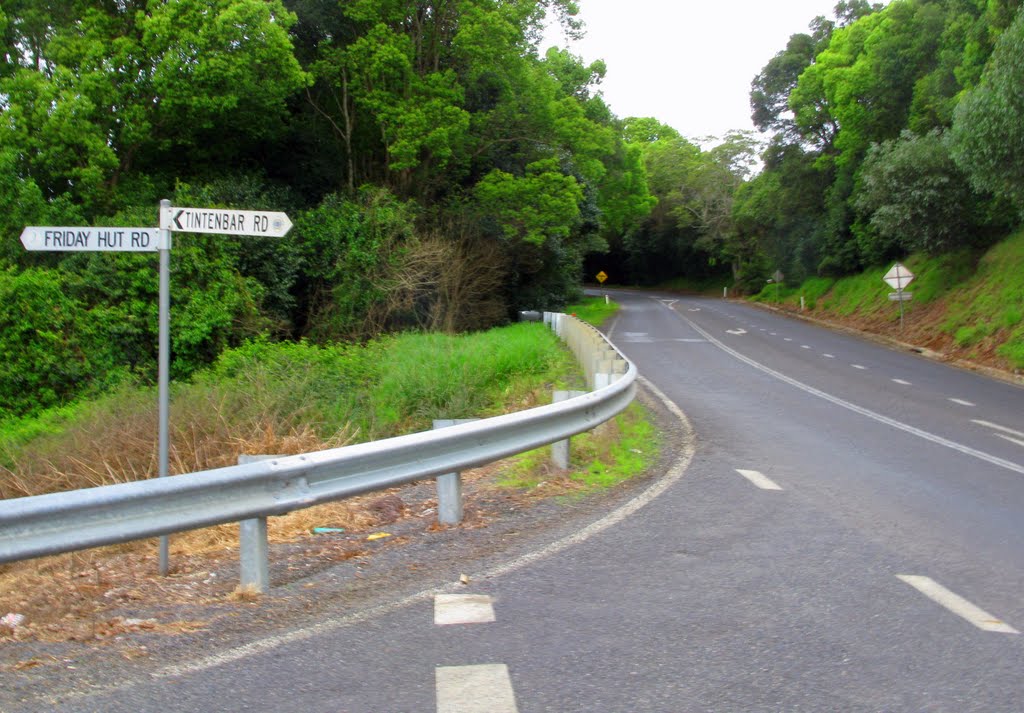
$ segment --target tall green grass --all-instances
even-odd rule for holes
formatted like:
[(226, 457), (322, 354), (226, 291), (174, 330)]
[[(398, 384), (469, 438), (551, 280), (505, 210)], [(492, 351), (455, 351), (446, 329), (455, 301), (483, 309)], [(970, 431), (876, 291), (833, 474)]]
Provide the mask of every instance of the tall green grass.
[(562, 349), (556, 336), (539, 323), (522, 323), (491, 331), (454, 337), (436, 334), (406, 335), (395, 341), (383, 356), (375, 382), (369, 386), (366, 396), (370, 411), (363, 414), (360, 422), (378, 437), (408, 429), (429, 427), (431, 419), (484, 417), (501, 412), (509, 398), (518, 398), (540, 383), (557, 381), (559, 374), (577, 371), (570, 356)]
[(601, 326), (613, 315), (619, 310), (620, 306), (613, 301), (607, 301), (603, 297), (586, 297), (582, 302), (570, 305), (565, 308), (565, 313), (574, 315), (581, 320), (597, 327)]
[[(534, 406), (542, 389), (575, 387), (578, 369), (555, 335), (539, 323), (525, 323), (486, 332), (457, 336), (414, 334), (383, 338), (362, 346), (327, 346), (259, 341), (225, 352), (211, 368), (171, 388), (171, 472), (185, 472), (232, 464), (240, 453), (278, 453), (299, 452), (430, 428), (432, 419), (483, 417)], [(47, 412), (35, 418), (0, 422), (0, 497), (13, 497), (155, 476), (157, 398), (152, 390), (126, 387), (102, 398)]]
[(950, 333), (961, 346), (969, 346), (990, 338), (998, 342), (997, 353), (1007, 359), (1014, 368), (1024, 368), (1024, 229), (994, 246), (981, 258), (971, 276), (949, 300), (946, 318), (943, 328)]

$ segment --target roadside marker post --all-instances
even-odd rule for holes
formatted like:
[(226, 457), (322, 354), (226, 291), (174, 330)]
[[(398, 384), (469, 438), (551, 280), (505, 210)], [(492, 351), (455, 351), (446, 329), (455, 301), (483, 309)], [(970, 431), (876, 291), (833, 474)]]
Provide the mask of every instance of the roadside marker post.
[(888, 285), (897, 291), (893, 293), (889, 293), (888, 299), (899, 303), (900, 329), (902, 333), (904, 326), (904, 308), (903, 303), (912, 299), (912, 293), (903, 290), (916, 277), (904, 266), (897, 261), (883, 277), (883, 279)]

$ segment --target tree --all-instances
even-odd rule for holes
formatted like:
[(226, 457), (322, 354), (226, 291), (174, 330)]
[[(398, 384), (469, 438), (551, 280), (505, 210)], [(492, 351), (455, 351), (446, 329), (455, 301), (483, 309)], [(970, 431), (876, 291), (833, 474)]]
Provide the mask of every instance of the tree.
[(956, 163), (968, 176), (973, 186), (980, 191), (989, 191), (1010, 201), (1024, 218), (1024, 123), (1021, 119), (1024, 111), (1024, 8), (997, 41), (989, 65), (982, 76), (981, 84), (968, 92), (956, 108), (950, 139), (951, 152)]
[(138, 164), (146, 165), (148, 174), (171, 173), (183, 166), (220, 168), (227, 161), (238, 161), (257, 143), (276, 138), (285, 127), (287, 101), (306, 81), (294, 57), (287, 29), (294, 19), (278, 0), (174, 0), (156, 4), (146, 13), (134, 2), (112, 3), (97, 7), (58, 4), (78, 11), (59, 23), (52, 12), (42, 21), (27, 13), (18, 19), (36, 66), (22, 66), (0, 81), (0, 96), (8, 97), (0, 143), (15, 147), (20, 161), (19, 174), (35, 181), (48, 199), (69, 193), (92, 214), (111, 213), (126, 202), (119, 189), (132, 197), (137, 188), (123, 188), (122, 180), (139, 175)]
[(870, 230), (862, 231), (862, 248), (866, 261), (875, 263), (915, 251), (924, 251), (937, 254), (963, 245), (971, 233), (974, 201), (965, 176), (956, 168), (938, 129), (920, 137), (907, 129), (896, 139), (872, 146), (863, 165), (860, 178), (861, 184), (855, 204), (858, 214), (869, 223)]
[(790, 37), (785, 50), (776, 54), (754, 79), (751, 85), (750, 100), (753, 124), (761, 132), (776, 131), (791, 135), (796, 133), (796, 128), (789, 110), (789, 98), (802, 72), (812, 64), (816, 55), (822, 47), (808, 34), (795, 34)]
[(554, 158), (528, 164), (524, 177), (520, 177), (495, 169), (476, 185), (474, 192), (480, 212), (498, 222), (505, 238), (541, 246), (550, 238), (568, 238), (574, 223), (580, 216), (579, 204), (583, 198), (583, 191), (574, 177), (563, 174)]

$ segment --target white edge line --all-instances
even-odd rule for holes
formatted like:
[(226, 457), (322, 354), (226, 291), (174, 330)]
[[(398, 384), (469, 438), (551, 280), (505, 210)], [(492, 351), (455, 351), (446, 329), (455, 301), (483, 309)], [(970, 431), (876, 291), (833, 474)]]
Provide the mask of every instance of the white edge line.
[[(690, 421), (683, 411), (662, 392), (641, 375), (637, 380), (658, 399), (680, 422), (683, 432), (680, 455), (667, 473), (638, 495), (615, 510), (577, 532), (489, 570), (470, 576), (474, 580), (493, 578), (507, 574), (576, 545), (622, 521), (651, 502), (683, 477), (696, 451), (694, 430)], [(252, 642), (187, 664), (172, 666), (150, 674), (150, 679), (161, 679), (195, 673), (269, 651), (277, 647), (302, 641), (376, 618), (416, 603), (428, 600), (438, 594), (450, 592), (463, 585), (453, 583), (418, 592), (403, 598), (344, 616), (323, 620), (315, 625)], [(112, 686), (109, 690), (131, 687), (132, 682), (124, 686)], [(102, 691), (89, 691), (94, 694)]]
[(772, 490), (781, 491), (782, 489), (779, 485), (758, 471), (739, 469), (735, 470), (754, 485), (763, 490)]
[(960, 596), (947, 589), (928, 577), (913, 575), (895, 575), (901, 580), (913, 587), (930, 599), (971, 623), (978, 628), (986, 631), (1019, 635), (1019, 631)]
[(1019, 464), (978, 450), (950, 440), (870, 410), (808, 385), (762, 364), (729, 347), (684, 316), (676, 312), (679, 317), (687, 322), (694, 330), (703, 335), (713, 344), (735, 358), (770, 376), (812, 395), (881, 423), (986, 462), (1020, 474), (1024, 474), (1024, 465)]

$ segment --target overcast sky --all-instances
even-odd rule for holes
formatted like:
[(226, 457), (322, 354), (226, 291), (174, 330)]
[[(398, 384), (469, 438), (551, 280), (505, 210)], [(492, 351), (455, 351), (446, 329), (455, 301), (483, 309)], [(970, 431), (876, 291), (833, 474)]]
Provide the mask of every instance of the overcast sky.
[[(750, 119), (749, 94), (751, 81), (774, 55), (783, 50), (791, 34), (807, 32), (810, 21), (819, 14), (832, 18), (835, 0), (627, 0), (579, 0), (581, 18), (585, 23), (586, 38), (569, 48), (588, 63), (599, 58), (607, 62), (607, 75), (600, 89), (616, 116), (652, 116), (692, 139), (721, 135), (732, 129), (754, 129)], [(564, 38), (556, 42), (564, 47)]]

